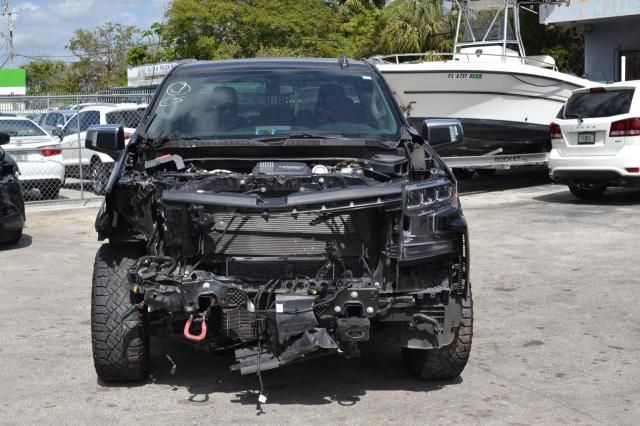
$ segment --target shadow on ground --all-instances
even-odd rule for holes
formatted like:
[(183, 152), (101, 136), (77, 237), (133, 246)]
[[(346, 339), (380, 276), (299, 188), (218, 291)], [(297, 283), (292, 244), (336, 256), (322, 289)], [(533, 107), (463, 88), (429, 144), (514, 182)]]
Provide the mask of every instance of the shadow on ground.
[[(370, 343), (362, 346), (362, 358), (347, 359), (335, 354), (268, 371), (262, 373), (265, 393), (268, 397), (268, 404), (287, 405), (291, 404), (318, 405), (337, 404), (347, 406), (355, 405), (371, 390), (393, 390), (415, 392), (427, 392), (436, 391), (446, 386), (462, 383), (461, 378), (449, 381), (430, 382), (417, 379), (404, 371), (399, 347)], [(177, 366), (175, 374), (170, 373), (171, 365), (164, 356), (159, 340), (152, 339), (152, 377), (146, 387), (155, 384), (172, 386), (176, 390), (186, 387), (191, 397), (178, 402), (182, 404), (204, 405), (215, 403), (209, 399), (211, 394), (227, 394), (231, 402), (246, 405), (256, 405), (259, 387), (259, 383), (255, 374), (244, 376), (229, 370), (229, 366), (234, 362), (232, 354), (222, 356), (201, 352), (174, 341), (167, 341), (165, 347)]]
[(542, 195), (533, 198), (534, 200), (559, 204), (589, 205), (598, 206), (602, 205), (613, 206), (628, 206), (640, 204), (640, 189), (609, 188), (602, 197), (592, 200), (581, 200), (572, 195), (567, 187), (565, 186), (566, 191), (561, 191)]
[(471, 179), (458, 179), (458, 186), (460, 194), (484, 193), (488, 192), (510, 190), (548, 184), (551, 182), (548, 176), (548, 169), (545, 167), (524, 167), (507, 170), (497, 170), (493, 176), (481, 176), (476, 173)]
[(0, 247), (0, 252), (2, 251), (17, 250), (29, 247), (32, 243), (32, 239), (31, 235), (23, 234), (21, 239), (18, 244), (11, 245), (7, 244), (1, 244)]

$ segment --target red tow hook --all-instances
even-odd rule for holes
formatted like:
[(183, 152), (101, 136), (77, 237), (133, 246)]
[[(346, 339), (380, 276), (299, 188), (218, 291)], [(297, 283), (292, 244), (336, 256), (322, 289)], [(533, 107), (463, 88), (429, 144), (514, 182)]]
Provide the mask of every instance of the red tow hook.
[(205, 339), (207, 332), (206, 315), (203, 315), (201, 326), (201, 331), (199, 335), (194, 335), (190, 333), (190, 328), (194, 318), (192, 313), (189, 319), (186, 323), (184, 329), (184, 335), (187, 339), (195, 342), (199, 342)]

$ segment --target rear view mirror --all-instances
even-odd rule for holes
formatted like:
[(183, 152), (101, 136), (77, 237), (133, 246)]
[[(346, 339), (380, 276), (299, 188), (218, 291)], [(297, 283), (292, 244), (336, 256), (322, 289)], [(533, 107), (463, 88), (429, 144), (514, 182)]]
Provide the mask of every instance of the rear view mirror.
[(0, 145), (4, 145), (9, 143), (10, 141), (10, 136), (9, 134), (4, 132), (0, 132)]
[(85, 147), (92, 150), (104, 153), (115, 159), (117, 159), (125, 147), (124, 128), (119, 125), (96, 125), (88, 127), (85, 140)]
[(52, 136), (56, 136), (60, 137), (62, 134), (62, 126), (58, 125), (59, 126), (54, 127), (51, 131)]
[(463, 128), (461, 122), (456, 119), (427, 119), (423, 121), (422, 134), (426, 141), (432, 146), (439, 146), (462, 143), (463, 139)]

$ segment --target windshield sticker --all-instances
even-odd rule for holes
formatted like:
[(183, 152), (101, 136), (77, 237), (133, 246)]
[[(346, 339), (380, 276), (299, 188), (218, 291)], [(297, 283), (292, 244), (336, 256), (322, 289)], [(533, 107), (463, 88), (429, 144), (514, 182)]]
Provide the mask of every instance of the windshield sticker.
[(364, 75), (363, 74), (362, 79), (368, 80), (372, 80), (372, 77), (370, 76)]
[(167, 89), (165, 93), (169, 96), (174, 96), (178, 97), (181, 96), (185, 96), (191, 92), (191, 87), (186, 81), (182, 81), (172, 83)]
[(159, 106), (163, 106), (161, 107), (173, 105), (183, 102), (184, 98), (172, 97), (165, 97), (160, 101)]

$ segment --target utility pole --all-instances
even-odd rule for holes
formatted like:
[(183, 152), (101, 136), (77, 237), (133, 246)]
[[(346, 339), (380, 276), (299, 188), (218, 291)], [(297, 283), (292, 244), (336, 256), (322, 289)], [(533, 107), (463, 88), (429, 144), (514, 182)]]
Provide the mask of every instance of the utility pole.
[(11, 0), (2, 0), (2, 15), (7, 16), (8, 28), (7, 51), (8, 58), (7, 63), (8, 68), (15, 68), (14, 56), (13, 45), (13, 25), (12, 18), (13, 10), (11, 6)]

